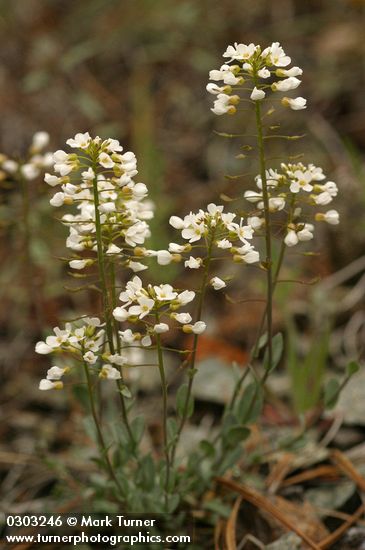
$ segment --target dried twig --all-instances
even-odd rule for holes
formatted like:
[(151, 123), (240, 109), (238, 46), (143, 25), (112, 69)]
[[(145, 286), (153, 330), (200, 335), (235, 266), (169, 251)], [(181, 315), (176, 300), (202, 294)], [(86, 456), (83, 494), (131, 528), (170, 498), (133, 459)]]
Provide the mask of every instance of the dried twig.
[(318, 545), (294, 524), (275, 506), (266, 498), (255, 490), (244, 485), (239, 484), (231, 480), (223, 478), (216, 478), (217, 482), (239, 494), (246, 500), (258, 508), (264, 510), (272, 516), (288, 529), (297, 534), (312, 550), (321, 550), (321, 547)]

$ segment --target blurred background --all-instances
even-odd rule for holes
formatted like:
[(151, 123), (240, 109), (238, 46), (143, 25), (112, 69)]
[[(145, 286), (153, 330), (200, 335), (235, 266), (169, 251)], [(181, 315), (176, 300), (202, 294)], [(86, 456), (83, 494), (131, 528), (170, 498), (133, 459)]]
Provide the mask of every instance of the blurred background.
[[(319, 274), (322, 280), (316, 285), (282, 285), (278, 292), (276, 325), (287, 333), (287, 366), (293, 389), (288, 399), (287, 386), (278, 380), (277, 387), (297, 412), (307, 411), (318, 399), (322, 377), (328, 367), (338, 373), (350, 359), (360, 359), (364, 342), (365, 244), (365, 94), (365, 0), (97, 0), (47, 0), (0, 0), (0, 152), (14, 159), (25, 158), (33, 133), (43, 129), (51, 134), (50, 150), (63, 149), (65, 140), (80, 131), (115, 138), (138, 155), (140, 180), (146, 183), (157, 206), (154, 227), (154, 245), (163, 248), (170, 239), (166, 224), (171, 213), (183, 215), (212, 201), (220, 204), (219, 195), (241, 196), (252, 180), (231, 179), (224, 176), (249, 171), (233, 159), (238, 145), (214, 135), (213, 130), (231, 131), (250, 128), (250, 120), (227, 117), (218, 120), (210, 111), (212, 99), (205, 91), (209, 70), (220, 67), (226, 46), (236, 41), (266, 46), (278, 40), (304, 73), (300, 94), (309, 99), (307, 111), (287, 114), (287, 125), (308, 136), (298, 144), (284, 144), (288, 152), (303, 151), (307, 161), (322, 166), (330, 179), (336, 181), (341, 191), (333, 206), (341, 212), (342, 222), (337, 228), (318, 228), (314, 250), (321, 250), (321, 256), (308, 256), (289, 260), (286, 277), (311, 280)], [(45, 395), (36, 388), (48, 361), (33, 354), (34, 344), (69, 311), (93, 311), (94, 301), (92, 295), (66, 293), (67, 269), (55, 257), (65, 255), (65, 229), (53, 218), (59, 214), (49, 207), (49, 188), (40, 180), (30, 186), (27, 212), (17, 182), (4, 181), (0, 193), (1, 266), (0, 349), (3, 380), (0, 392), (3, 442), (0, 446), (0, 467), (4, 469), (15, 456), (29, 455), (46, 448), (60, 454), (67, 448), (77, 412), (61, 395)], [(201, 361), (205, 362), (208, 351), (223, 363), (244, 362), (263, 304), (232, 307), (224, 298), (212, 294), (207, 310), (220, 315), (201, 345)], [(11, 502), (29, 499), (40, 487), (31, 483), (19, 492), (16, 481), (29, 463), (18, 458), (20, 469), (2, 475), (2, 488)], [(259, 296), (263, 288), (255, 270), (248, 278), (251, 290), (245, 294)], [(348, 422), (364, 423), (362, 411)], [(32, 236), (29, 243), (24, 235), (25, 219)], [(169, 274), (169, 278), (184, 276), (177, 270)], [(202, 401), (216, 400), (214, 396), (202, 395)], [(255, 161), (248, 159), (248, 167), (253, 170)]]

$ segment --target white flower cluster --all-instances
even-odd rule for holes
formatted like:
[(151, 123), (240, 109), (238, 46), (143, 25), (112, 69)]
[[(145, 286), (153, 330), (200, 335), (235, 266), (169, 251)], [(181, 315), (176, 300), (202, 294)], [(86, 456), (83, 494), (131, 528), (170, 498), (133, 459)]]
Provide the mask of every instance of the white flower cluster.
[[(169, 244), (168, 250), (161, 250), (156, 253), (159, 265), (166, 265), (173, 261), (180, 261), (185, 258), (184, 263), (185, 267), (191, 269), (200, 269), (204, 264), (204, 254), (208, 254), (208, 249), (218, 252), (228, 251), (235, 262), (250, 264), (259, 261), (259, 254), (249, 241), (253, 236), (253, 229), (250, 224), (245, 224), (242, 217), (235, 222), (236, 214), (223, 212), (224, 207), (210, 203), (205, 211), (201, 209), (196, 213), (191, 212), (183, 218), (176, 216), (171, 216), (170, 225), (181, 232), (181, 238), (188, 242), (184, 244), (173, 243)], [(214, 276), (210, 281), (213, 289), (218, 290), (226, 286), (225, 282)], [(199, 256), (192, 255), (196, 250)]]
[[(309, 214), (305, 211), (310, 206), (326, 206), (336, 197), (338, 190), (337, 185), (331, 181), (323, 182), (327, 178), (323, 173), (322, 169), (311, 164), (306, 166), (301, 163), (293, 164), (282, 164), (280, 170), (270, 169), (266, 171), (266, 177), (269, 201), (269, 208), (272, 213), (286, 210), (288, 217), (286, 229), (285, 244), (290, 247), (295, 245), (302, 241), (307, 241), (313, 238), (314, 225), (301, 220), (308, 219)], [(264, 225), (264, 207), (261, 176), (257, 175), (255, 179), (258, 190), (247, 190), (244, 195), (247, 201), (256, 204), (257, 209), (249, 219), (252, 226), (256, 231)], [(335, 210), (329, 210), (323, 213), (318, 211), (314, 215), (314, 221), (324, 221), (330, 224), (335, 225), (339, 223), (339, 213)]]
[[(66, 141), (71, 148), (78, 149), (77, 153), (67, 153), (61, 150), (56, 151), (53, 156), (55, 174), (46, 173), (45, 180), (51, 187), (60, 186), (62, 190), (56, 192), (50, 202), (54, 207), (76, 204), (77, 213), (64, 215), (62, 221), (71, 228), (65, 245), (76, 253), (88, 250), (96, 251), (96, 226), (95, 221), (97, 208), (102, 230), (102, 238), (106, 254), (112, 257), (116, 256), (123, 259), (124, 265), (135, 271), (146, 269), (144, 265), (133, 260), (135, 247), (143, 244), (150, 235), (148, 222), (153, 216), (153, 204), (145, 200), (148, 192), (145, 183), (135, 183), (133, 179), (138, 174), (136, 158), (133, 152), (124, 152), (118, 140), (112, 139), (103, 140), (98, 137), (92, 138), (87, 132), (78, 134), (73, 138)], [(82, 269), (93, 264), (94, 258), (77, 257), (69, 263), (73, 269)], [(95, 187), (97, 192), (97, 198), (95, 198)]]
[[(87, 317), (74, 324), (66, 323), (65, 328), (55, 327), (53, 335), (47, 337), (45, 341), (41, 341), (37, 343), (35, 348), (36, 352), (43, 355), (55, 353), (58, 354), (71, 354), (73, 358), (83, 362), (98, 373), (99, 377), (113, 380), (117, 380), (121, 379), (120, 370), (112, 365), (121, 366), (128, 363), (129, 359), (128, 353), (118, 354), (111, 354), (105, 351), (106, 336), (105, 331), (101, 322), (98, 318), (91, 318)], [(52, 366), (47, 372), (47, 377), (40, 382), (39, 389), (43, 390), (56, 389), (62, 389), (63, 383), (61, 380), (62, 376), (70, 371), (70, 367), (64, 367)], [(120, 336), (121, 342), (125, 341), (122, 332)], [(101, 364), (101, 368), (97, 366), (97, 363)]]
[(5, 155), (0, 154), (0, 180), (6, 179), (10, 176), (15, 176), (18, 174), (26, 180), (30, 181), (36, 179), (43, 172), (53, 164), (53, 157), (51, 152), (43, 152), (49, 142), (49, 133), (40, 130), (33, 135), (32, 142), (25, 162), (21, 162), (10, 158)]
[[(298, 67), (286, 68), (291, 62), (291, 58), (287, 56), (279, 43), (277, 41), (262, 51), (261, 46), (252, 44), (247, 45), (235, 43), (234, 46), (229, 45), (223, 56), (228, 61), (218, 69), (210, 71), (209, 76), (211, 82), (207, 86), (207, 91), (217, 97), (211, 110), (217, 115), (234, 114), (241, 99), (239, 92), (243, 90), (249, 90), (251, 101), (260, 101), (264, 99), (268, 90), (275, 92), (286, 92), (296, 89), (302, 81), (296, 77), (302, 75), (302, 69)], [(302, 97), (291, 98), (284, 96), (281, 100), (282, 104), (294, 110), (306, 109), (306, 100)], [(215, 84), (221, 81), (223, 85)], [(269, 83), (268, 79), (274, 80)]]
[[(185, 333), (201, 334), (206, 329), (206, 324), (201, 320), (191, 324), (192, 318), (189, 312), (177, 312), (183, 307), (195, 299), (195, 292), (187, 290), (180, 292), (173, 288), (170, 284), (150, 285), (144, 288), (141, 280), (138, 276), (134, 276), (126, 285), (125, 290), (120, 294), (119, 298), (123, 305), (118, 307), (113, 310), (113, 316), (119, 322), (129, 321), (134, 322), (138, 320), (144, 322), (147, 331), (145, 336), (141, 340), (142, 346), (151, 346), (153, 335), (160, 334), (167, 332), (170, 328), (169, 324), (165, 321), (175, 320)], [(137, 332), (137, 339), (129, 328), (128, 330), (120, 333), (124, 342), (129, 342), (140, 339), (140, 334)]]

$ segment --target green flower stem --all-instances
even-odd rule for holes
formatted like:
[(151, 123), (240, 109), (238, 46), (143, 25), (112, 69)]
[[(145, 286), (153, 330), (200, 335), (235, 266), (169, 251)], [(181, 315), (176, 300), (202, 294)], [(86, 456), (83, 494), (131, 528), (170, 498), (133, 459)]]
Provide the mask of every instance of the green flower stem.
[[(106, 330), (110, 351), (113, 355), (115, 352), (113, 337), (113, 319), (111, 311), (114, 298), (114, 296), (109, 303), (108, 285), (107, 284), (102, 235), (99, 207), (99, 198), (97, 176), (93, 180), (93, 193), (95, 209), (95, 225), (97, 245), (97, 255), (100, 281), (103, 299), (103, 307), (106, 325)], [(135, 448), (135, 442), (129, 423), (127, 415), (127, 410), (124, 398), (121, 392), (121, 388), (122, 384), (120, 380), (117, 380), (118, 393), (120, 397), (121, 407), (123, 420), (134, 448)], [(95, 175), (97, 172), (97, 164), (94, 163), (93, 168)], [(112, 295), (115, 296), (115, 280)], [(118, 346), (119, 339), (117, 330), (117, 344)]]
[(268, 371), (271, 371), (273, 356), (272, 342), (273, 334), (273, 324), (272, 320), (273, 314), (273, 284), (272, 261), (271, 223), (269, 204), (269, 197), (266, 173), (266, 164), (262, 121), (261, 116), (261, 101), (255, 101), (255, 109), (257, 133), (257, 141), (259, 153), (260, 174), (262, 183), (263, 200), (264, 206), (265, 230), (266, 258), (265, 265), (267, 276), (267, 302), (266, 313), (268, 340)]
[[(128, 417), (127, 408), (123, 394), (121, 393), (123, 384), (121, 380), (117, 380), (118, 391), (120, 399), (122, 415), (124, 423), (128, 433), (128, 435), (132, 444), (133, 451), (136, 452), (136, 442), (133, 435), (132, 429), (131, 429)], [(112, 309), (113, 309), (117, 306), (116, 297), (116, 286), (115, 267), (113, 262), (111, 262), (110, 265), (111, 292)], [(121, 344), (119, 336), (118, 325), (117, 321), (113, 317), (113, 325), (116, 337), (117, 346), (117, 350), (118, 354), (121, 354)], [(122, 367), (119, 369), (122, 370)]]
[(102, 432), (101, 426), (96, 412), (96, 408), (95, 403), (91, 378), (88, 366), (84, 360), (83, 364), (87, 382), (89, 398), (90, 406), (94, 422), (96, 428), (100, 451), (100, 453), (105, 462), (111, 479), (116, 485), (119, 491), (123, 495), (123, 490), (118, 480), (111, 463), (108, 454), (107, 449)]
[(25, 268), (24, 271), (26, 278), (25, 282), (28, 292), (27, 300), (30, 314), (33, 305), (35, 312), (35, 319), (38, 330), (44, 324), (42, 320), (43, 317), (41, 305), (40, 307), (41, 301), (39, 298), (39, 289), (36, 280), (31, 252), (32, 230), (30, 220), (30, 202), (29, 183), (23, 176), (19, 169), (15, 177), (21, 187), (22, 203), (23, 240), (23, 247)]
[[(163, 432), (164, 450), (166, 465), (165, 497), (165, 504), (166, 512), (168, 512), (168, 506), (169, 502), (168, 497), (170, 478), (170, 460), (168, 448), (168, 441), (167, 426), (168, 414), (167, 407), (168, 387), (165, 374), (164, 362), (163, 353), (161, 342), (161, 338), (160, 334), (156, 334), (156, 339), (158, 362), (162, 390), (163, 404)], [(158, 309), (156, 307), (155, 316), (156, 320), (156, 324), (159, 324), (160, 320)]]
[[(196, 374), (195, 365), (198, 341), (199, 335), (194, 334), (193, 347), (188, 375), (189, 376), (187, 393), (184, 405), (182, 417), (177, 431), (176, 438), (171, 451), (171, 465), (174, 462), (177, 448), (182, 432), (186, 422), (189, 406), (194, 378)], [(208, 245), (203, 276), (199, 294), (199, 298), (197, 310), (196, 320), (201, 321), (203, 307), (206, 291), (209, 273), (210, 264), (212, 257), (212, 249), (215, 236), (215, 228), (213, 228), (210, 237)]]
[[(93, 180), (93, 193), (95, 209), (95, 224), (97, 247), (97, 257), (99, 272), (100, 282), (102, 293), (104, 316), (105, 314), (106, 329), (110, 350), (113, 355), (114, 353), (114, 349), (113, 334), (111, 312), (111, 308), (109, 303), (108, 288), (107, 284), (105, 266), (103, 245), (99, 206), (100, 205), (99, 198), (97, 176)], [(92, 167), (96, 174), (96, 164)]]

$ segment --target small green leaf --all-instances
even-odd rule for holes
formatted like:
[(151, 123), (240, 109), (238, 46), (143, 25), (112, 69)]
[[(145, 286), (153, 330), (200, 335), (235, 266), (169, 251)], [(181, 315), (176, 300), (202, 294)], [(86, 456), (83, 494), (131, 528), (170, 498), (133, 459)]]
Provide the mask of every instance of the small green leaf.
[(347, 376), (350, 377), (352, 376), (360, 370), (360, 365), (355, 361), (351, 361), (347, 366)]
[(168, 498), (168, 513), (172, 514), (177, 508), (180, 502), (180, 495), (176, 493), (175, 494), (169, 495)]
[(328, 381), (328, 382), (324, 390), (324, 404), (325, 408), (330, 409), (334, 408), (336, 404), (340, 394), (340, 385), (338, 381), (333, 378)]
[(237, 418), (240, 424), (247, 424), (255, 422), (260, 415), (262, 410), (263, 402), (263, 392), (261, 386), (255, 381), (247, 386), (244, 391), (241, 398), (237, 404), (236, 411)]
[(177, 412), (180, 417), (183, 417), (185, 413), (185, 406), (186, 407), (186, 416), (188, 418), (193, 414), (194, 406), (194, 401), (192, 395), (190, 395), (189, 400), (186, 406), (187, 396), (188, 398), (188, 384), (184, 383), (179, 389), (176, 396), (176, 404)]
[(220, 516), (221, 516), (228, 519), (231, 513), (231, 509), (228, 505), (224, 504), (221, 500), (217, 499), (213, 499), (203, 504), (205, 509), (218, 514)]
[(145, 421), (143, 416), (136, 416), (131, 423), (131, 430), (134, 437), (136, 443), (139, 443), (141, 440), (144, 432), (145, 426)]
[(206, 456), (213, 457), (215, 456), (215, 449), (213, 444), (207, 440), (202, 440), (199, 445), (202, 451)]
[(120, 393), (125, 397), (127, 398), (131, 398), (132, 396), (132, 395), (129, 389), (126, 385), (121, 385), (119, 388)]
[(250, 429), (245, 426), (241, 425), (235, 425), (230, 428), (225, 435), (224, 439), (227, 444), (232, 447), (235, 446), (240, 443), (246, 439), (247, 439), (250, 434)]

